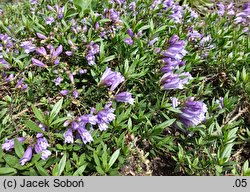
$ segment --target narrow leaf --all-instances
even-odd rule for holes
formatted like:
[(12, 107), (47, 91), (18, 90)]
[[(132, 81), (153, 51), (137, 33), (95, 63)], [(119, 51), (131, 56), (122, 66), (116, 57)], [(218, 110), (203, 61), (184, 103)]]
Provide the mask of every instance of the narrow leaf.
[(31, 130), (37, 132), (43, 132), (41, 128), (34, 122), (30, 120), (28, 120), (25, 122), (25, 126), (29, 128)]
[(15, 175), (17, 173), (16, 169), (8, 167), (1, 167), (0, 170), (0, 175)]
[(43, 114), (37, 107), (33, 106), (32, 107), (33, 112), (38, 120), (43, 123), (44, 121), (44, 115)]
[(64, 154), (58, 165), (58, 169), (57, 176), (60, 176), (62, 173), (66, 165), (66, 154)]
[(24, 149), (21, 143), (16, 139), (14, 139), (14, 146), (15, 152), (20, 159), (22, 157), (24, 153)]
[(49, 116), (50, 122), (52, 122), (59, 112), (61, 110), (63, 102), (63, 98), (59, 100), (54, 106), (50, 114), (50, 118)]
[(112, 167), (112, 166), (115, 162), (119, 156), (120, 152), (120, 149), (117, 149), (112, 155), (109, 162), (109, 168)]

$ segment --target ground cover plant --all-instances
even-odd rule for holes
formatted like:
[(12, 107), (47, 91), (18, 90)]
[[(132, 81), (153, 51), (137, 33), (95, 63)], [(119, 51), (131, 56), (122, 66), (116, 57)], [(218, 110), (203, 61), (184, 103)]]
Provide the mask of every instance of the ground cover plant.
[(1, 3), (0, 9), (0, 175), (118, 175), (250, 175), (249, 161), (250, 153), (249, 107), (250, 77), (249, 69), (250, 57), (250, 39), (249, 25), (250, 3), (237, 7), (233, 4), (215, 3), (201, 8), (199, 1), (145, 0), (132, 1), (128, 0), (75, 0), (71, 1), (43, 0), (19, 1), (15, 4)]

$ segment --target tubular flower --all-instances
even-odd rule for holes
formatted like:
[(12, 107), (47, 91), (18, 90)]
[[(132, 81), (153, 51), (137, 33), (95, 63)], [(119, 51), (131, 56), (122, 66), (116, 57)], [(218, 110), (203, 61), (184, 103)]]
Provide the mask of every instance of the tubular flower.
[(190, 98), (189, 98), (185, 104), (186, 105), (182, 108), (182, 112), (179, 116), (180, 120), (186, 128), (193, 126), (196, 126), (205, 120), (205, 113), (207, 112), (207, 108), (206, 104), (201, 101), (194, 101), (194, 98), (192, 97)]
[(33, 147), (29, 146), (28, 147), (24, 153), (23, 157), (20, 159), (20, 163), (22, 166), (26, 164), (27, 162), (31, 160), (32, 156), (32, 148)]
[(134, 99), (132, 98), (132, 94), (128, 92), (122, 92), (116, 95), (115, 96), (115, 100), (118, 102), (123, 102), (128, 103), (132, 105), (134, 103)]
[[(183, 85), (188, 83), (189, 80), (192, 79), (191, 74), (187, 72), (180, 74), (175, 74), (172, 72), (168, 72), (164, 74), (160, 81), (161, 81), (162, 87), (164, 90), (179, 89), (183, 89), (184, 87)], [(185, 78), (180, 78), (183, 77)]]
[(106, 68), (106, 69), (102, 76), (99, 84), (102, 85), (110, 86), (110, 90), (112, 91), (121, 83), (125, 80), (123, 76), (119, 72), (115, 72), (111, 71), (111, 69), (110, 68)]

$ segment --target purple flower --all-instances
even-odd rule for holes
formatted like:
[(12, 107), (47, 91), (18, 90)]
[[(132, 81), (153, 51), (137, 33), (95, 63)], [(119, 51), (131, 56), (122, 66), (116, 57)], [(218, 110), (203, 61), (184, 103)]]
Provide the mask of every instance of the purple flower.
[(120, 93), (115, 96), (115, 100), (118, 102), (123, 102), (128, 103), (132, 105), (133, 105), (134, 101), (133, 97), (132, 99), (132, 94), (128, 92), (122, 92)]
[(73, 129), (66, 129), (68, 130), (64, 133), (65, 143), (73, 143), (74, 141), (72, 130)]
[[(38, 126), (43, 130), (41, 131), (45, 131), (46, 127), (46, 126), (41, 123), (38, 124)], [(43, 137), (43, 133), (37, 133), (36, 138), (40, 138)]]
[(178, 103), (178, 98), (174, 97), (170, 97), (170, 98), (172, 102), (172, 107), (176, 108), (180, 103), (179, 101)]
[(23, 83), (24, 82), (24, 78), (22, 78), (18, 80), (17, 83), (16, 88), (21, 88), (23, 91), (27, 89), (28, 85)]
[(25, 53), (27, 53), (27, 54), (36, 50), (36, 46), (34, 44), (33, 45), (31, 41), (25, 41), (21, 43), (21, 47), (23, 48)]
[(47, 65), (46, 65), (40, 61), (34, 58), (30, 59), (32, 60), (33, 65), (41, 67), (47, 67)]
[(66, 96), (69, 92), (69, 90), (63, 90), (59, 92), (64, 96)]
[(225, 5), (222, 3), (218, 3), (220, 4), (217, 4), (218, 9), (217, 13), (222, 16), (223, 14), (224, 16), (225, 10)]
[(63, 49), (62, 45), (59, 45), (57, 49), (54, 51), (53, 51), (52, 55), (52, 59), (55, 59), (62, 53)]
[(28, 85), (27, 84), (23, 84), (21, 88), (21, 90), (25, 91), (28, 87)]
[(134, 42), (133, 42), (132, 38), (126, 38), (124, 41), (125, 43), (129, 45), (133, 45)]
[(23, 157), (20, 159), (20, 163), (22, 166), (27, 163), (27, 162), (31, 160), (32, 156), (32, 148), (33, 147), (29, 146), (28, 147), (24, 153)]
[(172, 18), (175, 23), (180, 23), (182, 22), (182, 18), (184, 13), (183, 7), (178, 5), (174, 6), (172, 8), (171, 14), (172, 13), (169, 17)]
[(158, 37), (154, 38), (153, 40), (149, 41), (149, 45), (153, 46), (155, 42), (159, 41), (158, 40)]
[(1, 59), (0, 57), (0, 61), (1, 67), (2, 65), (4, 69), (9, 69), (10, 68), (10, 64), (4, 59)]
[(126, 1), (124, 0), (110, 0), (110, 2), (114, 4), (115, 3), (119, 5), (121, 5)]
[(85, 69), (80, 69), (79, 71), (79, 75), (80, 73), (81, 75), (87, 73), (87, 70)]
[(72, 56), (73, 54), (73, 52), (71, 51), (67, 51), (64, 53), (68, 56)]
[(51, 152), (50, 151), (46, 149), (46, 150), (41, 151), (42, 153), (41, 158), (42, 160), (46, 160), (51, 154)]
[(135, 12), (136, 6), (136, 2), (131, 2), (129, 5), (129, 9)]
[(175, 74), (172, 72), (168, 72), (164, 74), (160, 81), (161, 81), (162, 87), (164, 90), (179, 89), (183, 89), (183, 85), (188, 83), (188, 81), (192, 78), (190, 74), (188, 72), (186, 73), (179, 74)]
[(58, 17), (58, 19), (62, 19), (64, 15), (63, 14), (64, 10), (64, 6), (62, 7), (60, 7), (56, 4), (55, 6)]
[(227, 14), (228, 15), (234, 15), (235, 13), (234, 9), (234, 5), (235, 4), (231, 3), (227, 6), (227, 11), (228, 9)]
[(97, 21), (95, 24), (95, 30), (98, 30), (100, 27), (99, 23)]
[(30, 0), (31, 5), (37, 4), (37, 0)]
[(88, 51), (88, 52), (86, 56), (87, 57), (85, 57), (88, 62), (89, 65), (94, 65), (95, 63), (95, 55), (99, 53), (100, 49), (99, 51), (99, 46), (98, 44), (94, 44), (94, 43), (92, 40), (88, 46), (87, 45)]
[(165, 57), (167, 58), (162, 58), (161, 60), (165, 65), (161, 68), (161, 72), (166, 73), (166, 72), (170, 72), (174, 69), (176, 69), (180, 67), (178, 66), (182, 66), (186, 63), (184, 61), (172, 59), (173, 58), (169, 58)]
[(59, 76), (60, 77), (57, 77), (54, 81), (56, 86), (59, 86), (60, 84), (63, 80), (63, 78)]
[(79, 123), (78, 123), (74, 121), (71, 123), (71, 126), (73, 130), (77, 130), (79, 127)]
[(45, 22), (47, 25), (51, 25), (55, 20), (54, 17), (48, 17), (45, 21)]
[(188, 31), (188, 40), (190, 41), (194, 41), (199, 40), (203, 37), (202, 36), (198, 31), (192, 29)]
[(77, 130), (84, 144), (89, 143), (90, 143), (94, 140), (93, 139), (91, 135), (90, 132), (83, 127), (79, 127)]
[(13, 80), (14, 78), (14, 74), (10, 74), (5, 80), (5, 82), (9, 82)]
[(182, 112), (179, 116), (180, 120), (186, 128), (193, 126), (196, 126), (205, 120), (205, 113), (207, 112), (207, 108), (206, 104), (205, 104), (201, 101), (194, 101), (194, 98), (192, 97), (190, 98), (189, 98), (185, 104), (186, 105), (182, 108)]
[(74, 84), (74, 77), (72, 73), (67, 74), (69, 75), (69, 78), (72, 84)]
[[(2, 145), (2, 149), (6, 151), (9, 151), (14, 148), (14, 139), (9, 139), (11, 140), (5, 139), (5, 141)], [(23, 143), (26, 139), (23, 137), (18, 137), (17, 140), (21, 143)]]
[(128, 35), (131, 37), (135, 36), (134, 35), (133, 31), (131, 31), (133, 30), (129, 28), (127, 31)]
[(115, 119), (114, 109), (112, 107), (111, 109), (109, 105), (106, 105), (103, 110), (99, 111), (97, 114), (97, 122), (98, 126), (101, 131), (106, 130), (108, 127), (108, 123), (109, 123)]
[(106, 68), (106, 69), (102, 76), (100, 81), (100, 85), (104, 85), (111, 86), (110, 89), (112, 91), (121, 83), (126, 80), (124, 78), (119, 72), (112, 72), (110, 68)]
[(42, 39), (46, 39), (48, 38), (44, 35), (40, 33), (36, 33), (38, 37), (38, 38)]
[(38, 138), (35, 146), (35, 152), (38, 153), (43, 152), (41, 151), (48, 149), (46, 148), (50, 146), (49, 145), (47, 140), (44, 136), (43, 138)]
[(224, 98), (223, 97), (219, 97), (219, 99), (214, 102), (219, 105), (218, 108), (221, 109), (224, 107)]
[(243, 11), (246, 13), (250, 13), (250, 2), (248, 2), (244, 4), (243, 7)]
[(168, 48), (166, 52), (165, 50), (162, 54), (166, 57), (168, 57), (174, 59), (180, 60), (181, 59), (185, 56), (187, 52), (184, 47), (185, 45), (185, 41), (179, 40), (179, 37), (176, 35), (175, 35), (171, 37), (169, 41), (170, 46)]
[(116, 23), (120, 23), (121, 22), (119, 14), (116, 10), (112, 9), (108, 9), (110, 10), (106, 11), (107, 18), (108, 16), (112, 21), (112, 22)]
[(234, 20), (236, 24), (238, 23), (247, 24), (247, 22), (249, 18), (250, 10), (250, 3), (248, 2), (249, 3), (245, 3), (243, 6), (243, 11), (237, 14), (236, 13), (236, 17), (235, 20)]
[(73, 92), (73, 96), (74, 98), (78, 98), (79, 94), (77, 90), (74, 90)]
[(47, 52), (45, 48), (43, 47), (38, 48), (36, 49), (36, 53), (38, 53), (40, 55), (47, 56)]

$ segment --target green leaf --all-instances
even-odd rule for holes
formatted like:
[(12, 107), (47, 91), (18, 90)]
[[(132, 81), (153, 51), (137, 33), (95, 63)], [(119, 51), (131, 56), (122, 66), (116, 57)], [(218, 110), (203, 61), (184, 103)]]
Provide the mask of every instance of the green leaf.
[(38, 164), (40, 163), (36, 163), (35, 165), (37, 170), (41, 176), (49, 176), (48, 172), (40, 165)]
[(222, 151), (219, 157), (219, 164), (221, 165), (228, 161), (228, 160), (230, 157), (232, 150), (232, 148), (234, 144), (232, 143), (227, 145), (226, 145), (224, 149)]
[(110, 61), (114, 59), (115, 59), (116, 56), (114, 55), (110, 55), (112, 56), (109, 56), (103, 59), (104, 60), (100, 63), (105, 63)]
[(171, 125), (177, 120), (175, 119), (172, 119), (168, 120), (158, 125), (156, 125), (154, 129), (163, 129), (170, 126)]
[(59, 100), (54, 106), (50, 114), (49, 121), (50, 119), (50, 124), (52, 122), (59, 112), (61, 110), (63, 102), (63, 98)]
[(65, 121), (71, 119), (71, 117), (62, 117), (64, 118), (59, 118), (54, 121), (49, 125), (53, 126), (52, 125), (60, 124)]
[(15, 175), (17, 173), (16, 169), (8, 167), (1, 167), (0, 170), (0, 175)]
[(85, 164), (81, 166), (74, 172), (73, 176), (81, 176), (85, 169), (86, 169), (87, 165), (88, 164)]
[(105, 175), (105, 173), (102, 169), (101, 167), (97, 166), (96, 167), (97, 172), (101, 174), (101, 175)]
[(66, 155), (65, 153), (60, 161), (59, 160), (58, 169), (57, 176), (60, 176), (62, 173), (65, 167), (66, 163)]
[(96, 164), (96, 165), (100, 167), (101, 165), (100, 161), (95, 151), (93, 154), (94, 160)]
[(0, 160), (1, 160), (4, 154), (3, 151), (2, 147), (0, 147)]
[(37, 132), (41, 132), (39, 133), (43, 132), (41, 128), (34, 122), (30, 120), (26, 120), (28, 121), (25, 121), (25, 126), (29, 128), (31, 130)]
[(36, 117), (40, 122), (44, 123), (44, 116), (42, 112), (35, 106), (32, 106), (33, 113), (34, 113)]
[(15, 138), (14, 141), (14, 146), (15, 152), (20, 159), (22, 157), (24, 153), (24, 149), (21, 143)]
[(80, 8), (83, 13), (86, 9), (87, 9), (91, 7), (92, 0), (74, 0), (73, 3), (76, 7)]
[(19, 159), (17, 157), (7, 154), (5, 156), (4, 154), (4, 159), (7, 164), (12, 167), (13, 167), (17, 164), (19, 164)]
[(110, 169), (115, 162), (119, 156), (120, 152), (120, 149), (117, 149), (112, 155), (108, 164), (109, 166)]

